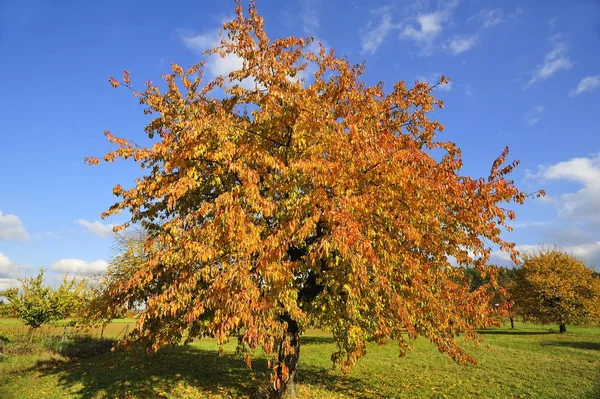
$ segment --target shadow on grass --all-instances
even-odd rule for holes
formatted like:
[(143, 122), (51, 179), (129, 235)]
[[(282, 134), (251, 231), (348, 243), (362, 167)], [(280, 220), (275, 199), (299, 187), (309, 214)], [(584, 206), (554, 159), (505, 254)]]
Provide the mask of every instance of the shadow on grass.
[(588, 350), (595, 350), (600, 351), (600, 342), (595, 342), (567, 341), (542, 341), (539, 345), (546, 346), (556, 346), (574, 348)]
[(600, 368), (598, 368), (597, 372), (597, 376), (598, 376), (595, 381), (596, 381), (592, 389), (589, 393), (589, 397), (588, 395), (587, 398), (592, 399), (596, 399), (600, 398)]
[(557, 334), (560, 332), (552, 330), (540, 331), (504, 330), (495, 330), (489, 329), (491, 330), (478, 330), (477, 333), (484, 335), (542, 335)]
[(162, 397), (166, 393), (173, 393), (181, 384), (193, 387), (205, 393), (220, 394), (229, 394), (237, 396), (249, 396), (255, 393), (260, 383), (269, 380), (266, 360), (259, 359), (253, 360), (253, 369), (248, 369), (240, 358), (232, 355), (219, 356), (216, 351), (208, 351), (186, 346), (164, 348), (155, 354), (149, 355), (143, 351), (134, 349), (126, 352), (108, 353), (81, 360), (65, 361), (55, 360), (39, 362), (32, 371), (45, 375), (53, 375), (65, 391), (71, 391), (75, 385), (82, 387), (75, 393), (82, 398), (94, 398), (102, 392), (104, 397), (120, 397), (151, 398)]
[[(259, 392), (266, 392), (270, 372), (265, 359), (253, 359), (252, 369), (248, 369), (240, 357), (233, 354), (225, 354), (221, 357), (215, 350), (206, 350), (188, 346), (178, 346), (163, 349), (156, 354), (150, 355), (138, 350), (114, 353), (107, 353), (82, 360), (61, 361), (57, 360), (39, 362), (36, 366), (29, 371), (56, 378), (62, 390), (81, 398), (109, 397), (157, 398), (167, 394), (177, 398), (182, 389), (195, 389), (204, 394), (219, 394), (229, 397), (260, 397)], [(301, 364), (298, 376), (300, 385), (307, 385), (362, 398), (371, 399), (378, 397), (364, 392), (377, 392), (377, 387), (364, 380), (339, 374), (323, 368), (305, 367)]]

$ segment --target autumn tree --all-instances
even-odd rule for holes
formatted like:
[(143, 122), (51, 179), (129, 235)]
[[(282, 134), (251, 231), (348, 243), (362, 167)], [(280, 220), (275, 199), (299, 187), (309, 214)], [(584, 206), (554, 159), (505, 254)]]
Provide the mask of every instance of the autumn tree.
[[(137, 267), (121, 274), (116, 268), (106, 290), (112, 310), (126, 303), (145, 303), (132, 337), (147, 344), (151, 352), (186, 337), (213, 336), (222, 344), (234, 333), (239, 333), (239, 344), (249, 366), (253, 349), (260, 347), (271, 356), (273, 394), (294, 393), (302, 330), (311, 324), (331, 330), (338, 347), (331, 360), (345, 371), (366, 353), (366, 341), (398, 340), (401, 355), (409, 348), (409, 340), (422, 335), (457, 362), (476, 361), (457, 343), (458, 334), (477, 343), (475, 328), (497, 324), (494, 307), (489, 305), (490, 288), (497, 282), (486, 265), (492, 242), (515, 257), (514, 244), (501, 239), (501, 228), (516, 215), (503, 205), (512, 202), (521, 203), (528, 197), (505, 178), (518, 163), (506, 163), (508, 148), (493, 163), (487, 179), (461, 175), (461, 150), (452, 142), (435, 140), (443, 126), (427, 116), (443, 103), (431, 95), (435, 87), (419, 81), (410, 89), (401, 80), (384, 90), (384, 84), (369, 85), (360, 79), (365, 65), (353, 65), (321, 46), (314, 52), (309, 39), (290, 37), (270, 41), (253, 2), (246, 15), (238, 1), (235, 19), (224, 24), (221, 44), (205, 53), (240, 58), (242, 68), (208, 81), (203, 77), (203, 63), (185, 69), (173, 63), (172, 74), (165, 74), (166, 92), (150, 82), (143, 91), (134, 90), (127, 70), (120, 81), (110, 78), (111, 85), (129, 88), (144, 107), (145, 114), (154, 116), (144, 130), (152, 143), (145, 146), (105, 133), (118, 148), (106, 154), (102, 160), (131, 159), (139, 164), (144, 174), (128, 190), (117, 184), (112, 191), (120, 198), (102, 217), (125, 211), (132, 217), (122, 228), (134, 223), (149, 232)], [(462, 271), (450, 264), (451, 255), (461, 265), (471, 265), (493, 276), (481, 289), (471, 292)], [(92, 165), (101, 159), (87, 158)]]
[(558, 324), (560, 333), (566, 332), (566, 325), (594, 322), (600, 322), (600, 278), (594, 276), (592, 270), (586, 267), (585, 263), (557, 247), (547, 247), (539, 250), (524, 254), (522, 265), (517, 269), (511, 293), (517, 312), (527, 319), (547, 324), (552, 323)]
[(24, 278), (19, 280), (19, 287), (0, 292), (0, 296), (5, 297), (8, 303), (7, 305), (32, 331), (46, 323), (50, 323), (76, 315), (84, 297), (85, 287), (84, 281), (64, 276), (61, 284), (57, 287), (53, 287), (44, 283), (44, 270), (40, 270), (37, 276)]

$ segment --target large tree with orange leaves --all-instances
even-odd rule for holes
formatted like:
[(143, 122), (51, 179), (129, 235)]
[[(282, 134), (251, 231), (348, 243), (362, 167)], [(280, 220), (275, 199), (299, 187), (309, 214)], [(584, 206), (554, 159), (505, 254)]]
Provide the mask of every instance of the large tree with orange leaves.
[[(258, 346), (271, 355), (272, 379), (275, 395), (294, 391), (301, 333), (309, 324), (331, 330), (339, 349), (331, 356), (334, 363), (348, 370), (365, 352), (366, 341), (399, 340), (401, 353), (410, 348), (408, 340), (423, 335), (456, 361), (475, 361), (457, 344), (458, 333), (477, 343), (475, 328), (495, 324), (495, 311), (489, 303), (496, 279), (472, 292), (461, 270), (452, 266), (451, 257), (460, 265), (474, 265), (485, 275), (492, 242), (515, 257), (514, 245), (501, 239), (501, 227), (515, 215), (502, 204), (524, 201), (527, 196), (505, 178), (518, 163), (505, 164), (508, 148), (493, 163), (488, 179), (461, 176), (461, 152), (453, 143), (434, 139), (442, 124), (428, 119), (428, 114), (441, 105), (426, 82), (408, 89), (402, 80), (385, 91), (383, 82), (372, 87), (361, 81), (364, 65), (353, 65), (321, 47), (311, 52), (310, 40), (291, 37), (270, 41), (253, 2), (247, 16), (237, 2), (237, 18), (224, 24), (222, 44), (206, 53), (240, 57), (244, 67), (205, 83), (202, 63), (185, 70), (173, 63), (173, 73), (164, 77), (169, 88), (164, 93), (150, 83), (143, 92), (133, 90), (127, 70), (121, 82), (111, 79), (111, 85), (129, 87), (154, 118), (144, 130), (155, 143), (146, 148), (105, 133), (118, 148), (104, 156), (104, 161), (133, 158), (145, 172), (132, 188), (113, 187), (118, 200), (103, 216), (128, 210), (132, 222), (149, 231), (143, 250), (137, 247), (137, 265), (119, 273), (117, 261), (110, 272), (106, 292), (109, 312), (127, 303), (144, 303), (133, 337), (155, 350), (166, 344), (208, 335), (222, 342), (237, 333), (249, 365), (252, 352)], [(101, 160), (88, 158), (90, 165)]]

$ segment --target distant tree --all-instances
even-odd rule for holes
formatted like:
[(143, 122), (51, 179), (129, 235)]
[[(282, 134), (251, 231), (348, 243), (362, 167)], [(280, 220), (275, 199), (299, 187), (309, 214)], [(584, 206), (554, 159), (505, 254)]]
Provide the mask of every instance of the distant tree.
[(486, 275), (486, 278), (483, 277), (478, 269), (474, 267), (467, 267), (462, 269), (469, 282), (470, 289), (472, 292), (479, 288), (486, 283), (489, 282), (489, 278)]
[(0, 295), (6, 298), (9, 308), (28, 326), (32, 329), (38, 328), (44, 324), (60, 320), (76, 314), (83, 302), (85, 287), (83, 281), (75, 278), (70, 278), (66, 275), (64, 276), (61, 284), (56, 288), (43, 284), (44, 270), (41, 270), (36, 277), (29, 277), (19, 280), (20, 284), (18, 288), (9, 289), (0, 293)]
[(560, 333), (566, 332), (566, 325), (600, 322), (600, 278), (595, 277), (591, 269), (587, 268), (583, 261), (576, 259), (558, 247), (547, 247), (524, 255), (522, 265), (516, 269), (514, 283), (510, 289), (516, 311), (525, 318), (546, 324), (553, 323), (558, 324)]
[(148, 260), (144, 248), (148, 236), (144, 233), (139, 231), (132, 234), (115, 235), (114, 255), (110, 261), (110, 265), (106, 273), (88, 281), (88, 298), (85, 305), (81, 310), (82, 321), (88, 324), (102, 325), (102, 333), (105, 326), (113, 319), (126, 317), (136, 313), (138, 309), (146, 307), (146, 302), (152, 293), (148, 292), (125, 299), (115, 300), (114, 283), (118, 281), (128, 281), (136, 275)]
[[(513, 283), (516, 269), (491, 265), (490, 267), (496, 270), (495, 274), (494, 274), (497, 280), (497, 286), (493, 290), (493, 294), (490, 298), (491, 303), (495, 306), (502, 306), (506, 307), (508, 316), (511, 324), (511, 328), (514, 328), (514, 311), (511, 306), (512, 302), (510, 296), (509, 289)], [(471, 293), (483, 287), (488, 287), (492, 281), (491, 275), (489, 273), (483, 276), (482, 275), (481, 271), (473, 267), (469, 267), (462, 269), (469, 280)]]
[[(138, 162), (145, 172), (130, 189), (117, 184), (112, 190), (120, 199), (103, 216), (125, 211), (148, 232), (140, 262), (131, 266), (128, 256), (114, 263), (106, 291), (110, 310), (137, 303), (145, 303), (132, 336), (154, 350), (187, 337), (214, 336), (221, 344), (240, 331), (240, 347), (249, 365), (251, 352), (259, 346), (269, 355), (275, 396), (294, 391), (302, 331), (314, 324), (330, 329), (338, 346), (332, 361), (346, 372), (366, 351), (366, 341), (399, 340), (401, 354), (409, 347), (406, 337), (424, 336), (442, 352), (461, 362), (476, 360), (457, 341), (458, 334), (477, 341), (476, 328), (498, 323), (487, 289), (471, 293), (461, 271), (449, 264), (451, 255), (462, 265), (473, 264), (484, 272), (492, 243), (515, 257), (514, 244), (501, 239), (501, 230), (516, 214), (504, 206), (510, 202), (523, 203), (527, 196), (507, 177), (518, 162), (506, 163), (508, 148), (493, 162), (487, 178), (474, 178), (461, 174), (461, 151), (454, 143), (435, 139), (442, 126), (427, 115), (443, 103), (431, 95), (435, 87), (421, 81), (411, 88), (398, 81), (385, 90), (383, 84), (367, 85), (361, 78), (365, 66), (352, 64), (322, 46), (315, 52), (309, 40), (291, 37), (270, 41), (253, 1), (246, 16), (238, 2), (236, 19), (224, 24), (223, 42), (207, 53), (239, 59), (240, 69), (206, 82), (201, 64), (186, 70), (175, 63), (166, 78), (166, 92), (149, 82), (144, 92), (134, 90), (127, 70), (120, 81), (110, 78), (111, 85), (128, 87), (145, 107), (144, 113), (156, 115), (145, 130), (152, 143), (144, 147), (106, 132), (107, 138), (119, 147), (103, 156), (108, 163), (120, 157)], [(92, 165), (101, 159), (87, 158)]]

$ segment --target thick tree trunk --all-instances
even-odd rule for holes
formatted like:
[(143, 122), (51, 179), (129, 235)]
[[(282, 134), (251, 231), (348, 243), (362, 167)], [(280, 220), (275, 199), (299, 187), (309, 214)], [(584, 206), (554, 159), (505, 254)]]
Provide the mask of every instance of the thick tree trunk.
[[(296, 387), (298, 364), (300, 352), (300, 343), (299, 330), (297, 322), (288, 317), (284, 317), (289, 325), (280, 345), (278, 356), (279, 366), (277, 370), (276, 378), (273, 395), (273, 398), (296, 397)], [(289, 345), (286, 343), (289, 339)]]
[(559, 332), (562, 333), (566, 333), (566, 325), (564, 324), (560, 324), (559, 327)]
[(513, 317), (510, 317), (511, 330), (512, 329), (514, 329), (514, 321)]

